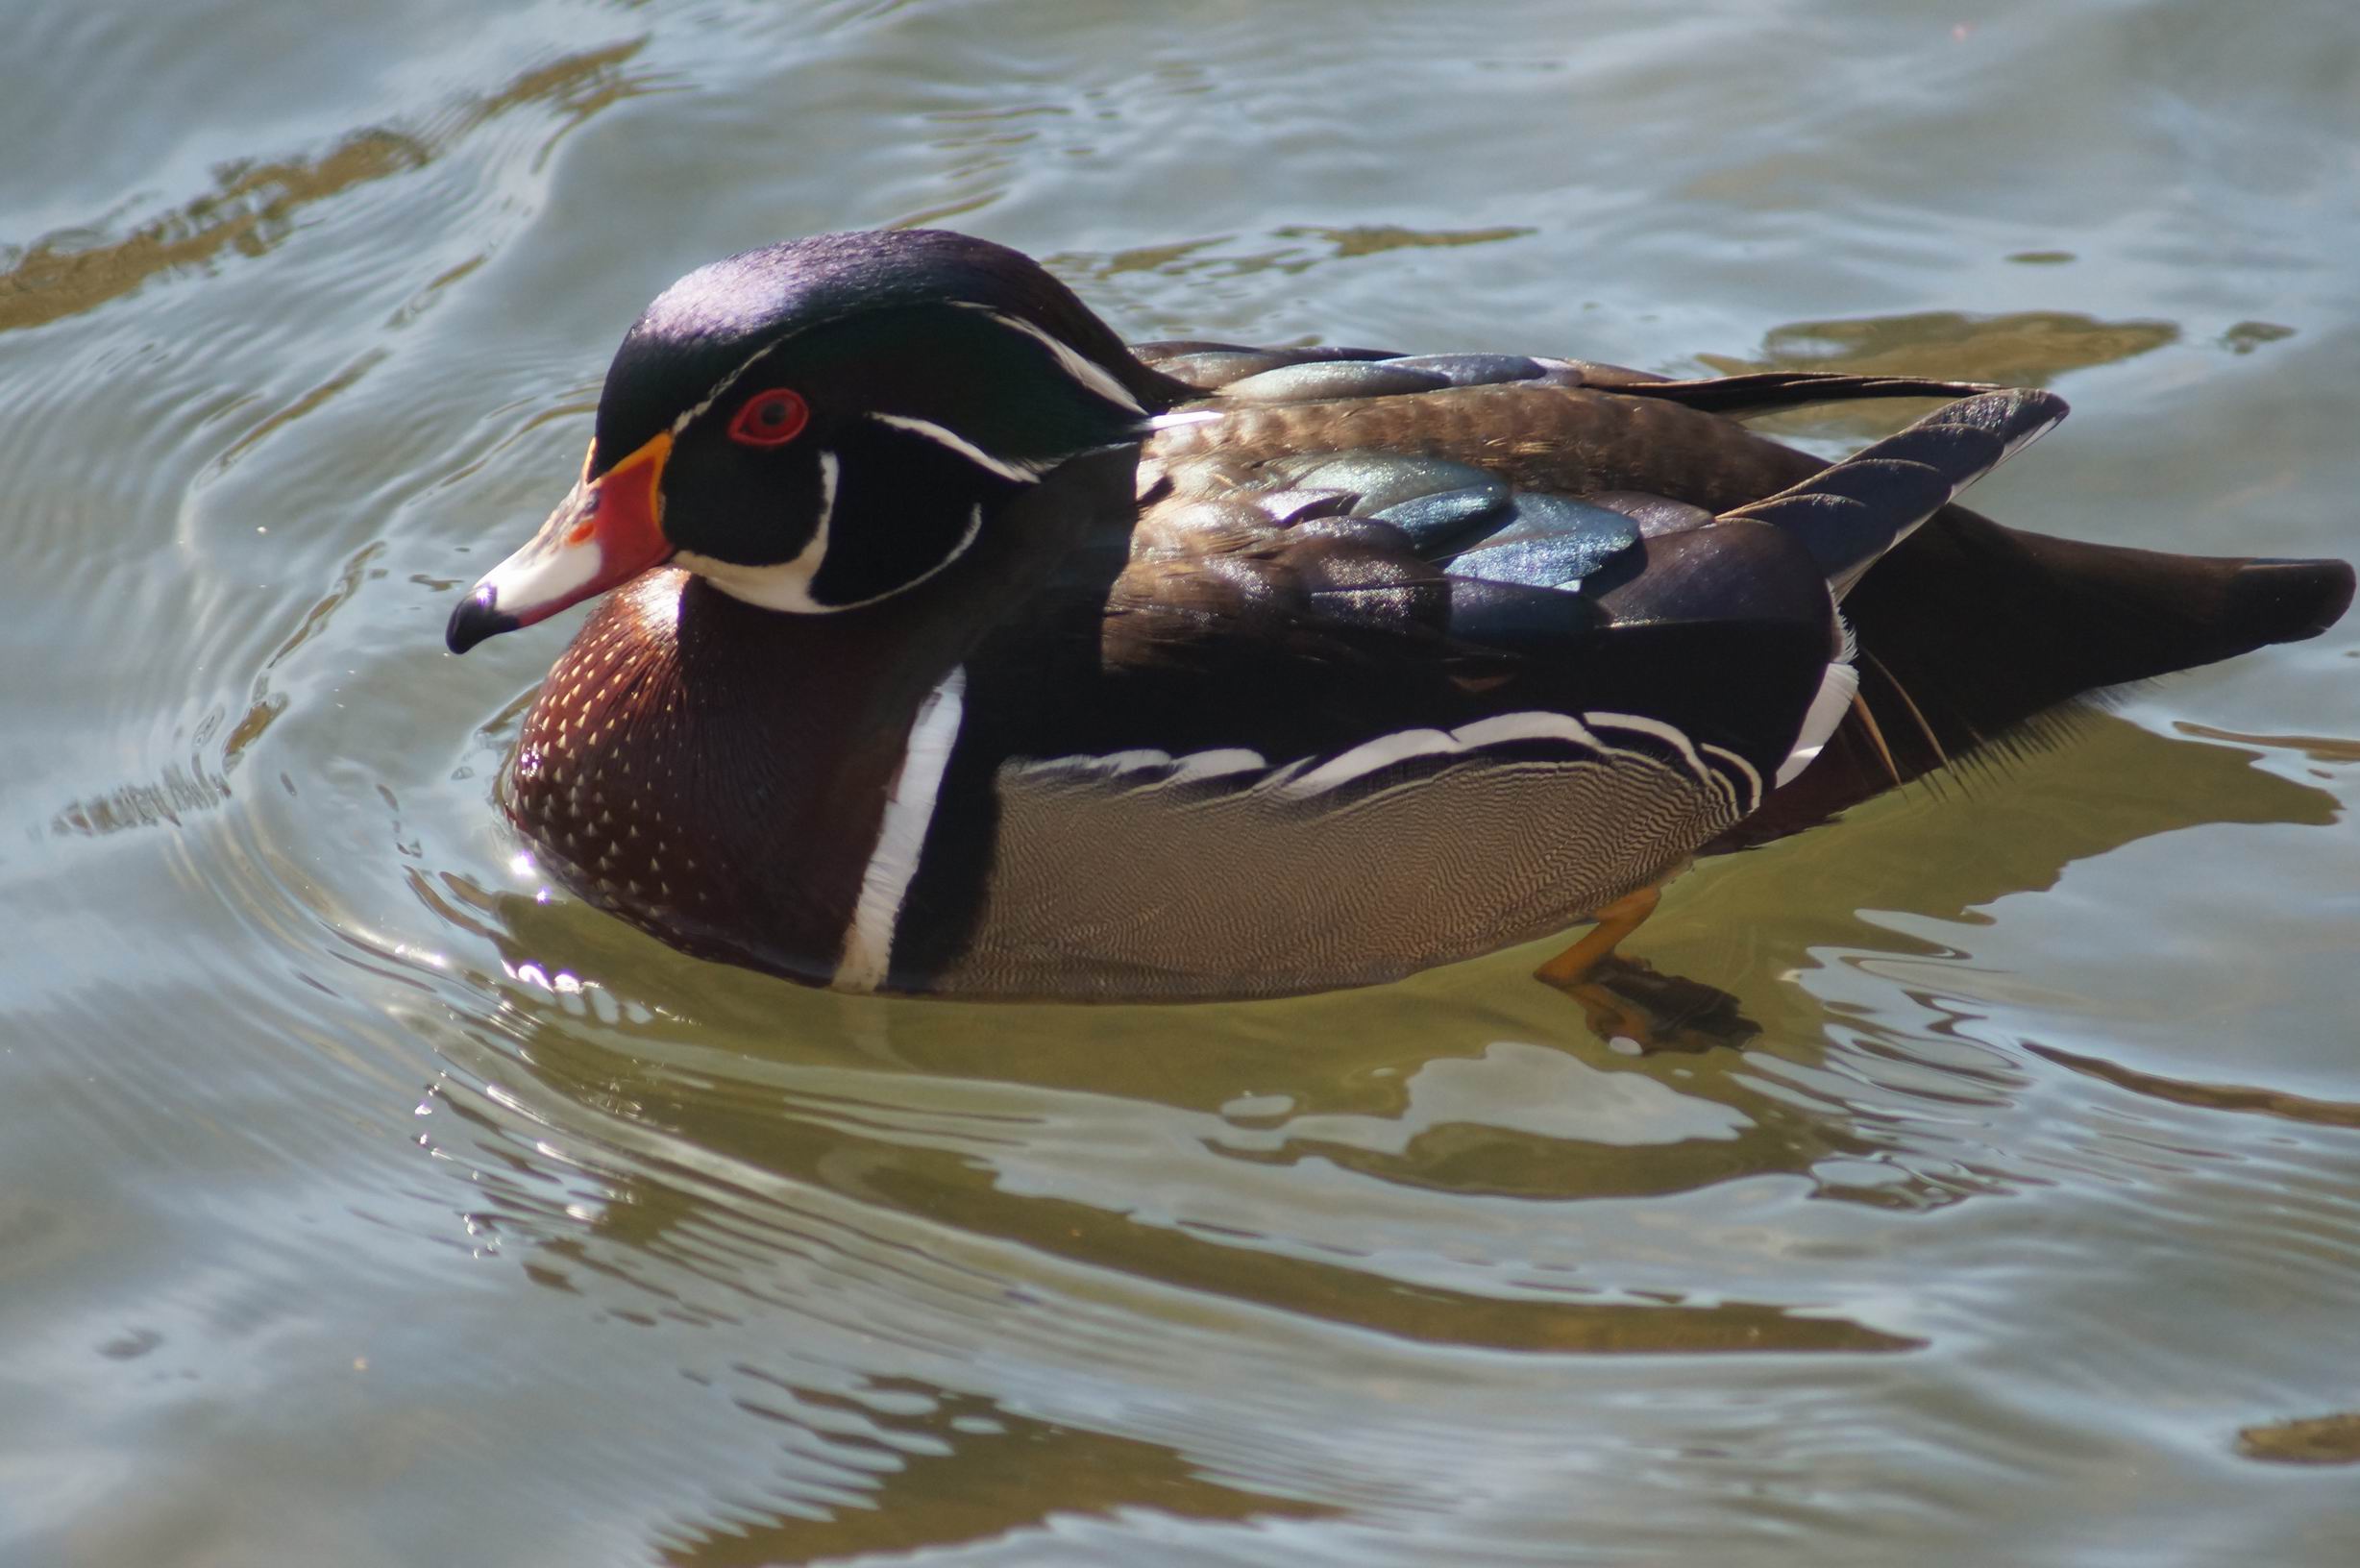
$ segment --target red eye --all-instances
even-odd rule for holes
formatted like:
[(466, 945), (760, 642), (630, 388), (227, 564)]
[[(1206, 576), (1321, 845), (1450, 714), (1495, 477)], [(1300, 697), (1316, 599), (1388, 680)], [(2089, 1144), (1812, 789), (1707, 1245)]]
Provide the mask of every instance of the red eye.
[(727, 430), (732, 440), (755, 447), (774, 447), (793, 440), (804, 428), (808, 419), (808, 405), (797, 392), (784, 387), (769, 389), (753, 397), (737, 411)]

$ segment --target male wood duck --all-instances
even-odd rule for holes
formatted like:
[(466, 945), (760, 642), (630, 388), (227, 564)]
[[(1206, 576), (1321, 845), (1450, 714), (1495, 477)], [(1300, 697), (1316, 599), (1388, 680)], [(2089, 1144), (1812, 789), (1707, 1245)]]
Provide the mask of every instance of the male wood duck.
[[(539, 692), (502, 783), (503, 804), (558, 879), (687, 951), (847, 990), (1026, 998), (1160, 999), (1262, 996), (1374, 983), (1600, 920), (1545, 976), (1578, 983), (1692, 855), (1793, 830), (1951, 760), (2078, 694), (2317, 634), (2348, 607), (2354, 575), (2344, 562), (2195, 558), (2070, 542), (1998, 527), (1951, 500), (2066, 413), (2052, 393), (1885, 377), (1778, 372), (1688, 381), (1565, 358), (1123, 342), (1066, 287), (1020, 253), (948, 232), (830, 234), (754, 251), (691, 272), (645, 310), (612, 360), (581, 478), (534, 538), (482, 579), (448, 625), (454, 652), (606, 593)], [(1903, 431), (1831, 466), (1748, 431), (1737, 416), (1838, 399), (1950, 399)]]

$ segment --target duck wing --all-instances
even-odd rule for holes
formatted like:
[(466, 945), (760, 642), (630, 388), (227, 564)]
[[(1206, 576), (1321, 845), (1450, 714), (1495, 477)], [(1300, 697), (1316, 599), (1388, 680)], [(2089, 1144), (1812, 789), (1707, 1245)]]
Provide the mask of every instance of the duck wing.
[[(2352, 567), (2337, 560), (2192, 556), (2070, 540), (2004, 527), (1953, 502), (1881, 556), (1846, 596), (1846, 613), (1858, 638), (1861, 700), (1807, 775), (1780, 791), (1734, 843), (1793, 831), (1908, 779), (2025, 733), (2029, 723), (2081, 695), (2316, 635), (2343, 615), (2353, 596)], [(1875, 398), (1974, 395), (1988, 391), (1966, 382), (1786, 371), (1682, 381), (1595, 362), (1502, 355), (1392, 356), (1369, 350), (1261, 350), (1199, 343), (1146, 346), (1149, 357), (1174, 347), (1165, 372), (1210, 393), (1196, 408), (1223, 410), (1223, 461), (1246, 462), (1324, 428), (1358, 427), (1370, 438), (1423, 454), (1480, 464), (1516, 483), (1625, 511), (1647, 528), (1688, 527), (1796, 485), (1827, 465), (1742, 428), (1737, 417), (1814, 404)], [(1451, 397), (1406, 398), (1378, 391), (1354, 412), (1292, 402), (1273, 369), (1335, 399), (1356, 375), (1371, 387), (1420, 370), (1462, 391)]]
[[(1414, 396), (1326, 397), (1366, 368), (1400, 373), (1392, 362), (1314, 361), (1292, 384), (1322, 394), (1315, 404), (1218, 404), (1157, 436), (1140, 465), (1145, 506), (1105, 596), (1102, 662), (1119, 679), (1155, 683), (1155, 712), (1196, 707), (1225, 746), (1333, 747), (1407, 718), (1419, 726), (1504, 711), (1501, 705), (1640, 715), (1739, 757), (1770, 778), (1785, 770), (1805, 717), (1841, 647), (1832, 601), (1957, 491), (2063, 417), (2063, 402), (2041, 392), (1981, 393), (1957, 401), (1841, 464), (1822, 468), (1713, 415), (1512, 375), (1522, 362), (1482, 355), (1483, 380), (1441, 392), (1422, 379), (1463, 369), (1463, 357), (1410, 367)], [(1668, 464), (1635, 427), (1668, 427), (1706, 461)], [(1255, 701), (1239, 704), (1233, 681), (1254, 681)], [(1709, 510), (1695, 497), (1736, 501)]]

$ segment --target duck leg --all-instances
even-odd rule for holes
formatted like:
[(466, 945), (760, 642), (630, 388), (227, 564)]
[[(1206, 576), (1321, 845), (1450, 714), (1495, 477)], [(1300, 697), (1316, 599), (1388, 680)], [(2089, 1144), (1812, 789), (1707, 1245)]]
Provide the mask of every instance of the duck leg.
[(1583, 1007), (1589, 1025), (1604, 1040), (1629, 1039), (1646, 1050), (1698, 1050), (1741, 1044), (1759, 1032), (1758, 1025), (1738, 1012), (1737, 999), (1724, 991), (1681, 976), (1660, 974), (1643, 960), (1623, 957), (1615, 949), (1655, 912), (1663, 890), (1684, 866), (1656, 882), (1632, 892), (1597, 912), (1592, 930), (1535, 970), (1535, 977), (1565, 993)]
[(1563, 951), (1538, 967), (1534, 977), (1559, 989), (1567, 991), (1591, 977), (1624, 939), (1631, 935), (1654, 913), (1663, 889), (1684, 865), (1656, 882), (1633, 891), (1593, 914), (1593, 928)]

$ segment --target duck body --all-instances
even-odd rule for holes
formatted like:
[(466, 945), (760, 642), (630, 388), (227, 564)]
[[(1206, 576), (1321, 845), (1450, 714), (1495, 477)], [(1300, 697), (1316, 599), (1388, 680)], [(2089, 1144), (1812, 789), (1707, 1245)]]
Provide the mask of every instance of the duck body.
[[(1945, 762), (2073, 695), (2320, 630), (2349, 601), (2351, 573), (2339, 562), (2212, 561), (2074, 544), (1999, 527), (1950, 498), (2063, 416), (2053, 395), (1881, 378), (1769, 375), (1684, 383), (1573, 360), (1170, 343), (1126, 348), (1058, 283), (1016, 253), (959, 235), (915, 232), (800, 240), (696, 272), (652, 305), (616, 356), (582, 480), (535, 541), (493, 573), (452, 619), (455, 650), (610, 588), (530, 707), (500, 791), (509, 816), (569, 887), (689, 951), (841, 989), (999, 997), (1167, 999), (1272, 995), (1377, 982), (1560, 931), (1668, 876), (1694, 854), (1792, 830)], [(1753, 434), (1733, 415), (1842, 397), (1950, 398), (1919, 423), (1834, 466)]]

